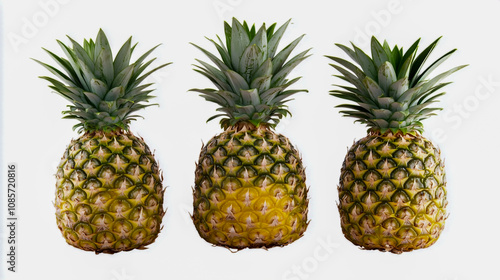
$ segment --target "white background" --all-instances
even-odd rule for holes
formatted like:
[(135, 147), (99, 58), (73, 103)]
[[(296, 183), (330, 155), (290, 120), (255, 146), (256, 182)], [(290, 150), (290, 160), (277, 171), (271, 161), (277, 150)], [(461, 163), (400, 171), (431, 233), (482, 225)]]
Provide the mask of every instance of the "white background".
[[(410, 1), (400, 0), (364, 1), (280, 1), (248, 0), (145, 1), (45, 0), (25, 1), (3, 0), (1, 4), (2, 63), (1, 94), (2, 134), (1, 193), (2, 233), (1, 244), (5, 250), (5, 175), (7, 162), (17, 162), (19, 175), (18, 204), (18, 273), (6, 271), (5, 251), (1, 251), (0, 279), (91, 279), (102, 280), (163, 279), (414, 279), (441, 280), (498, 279), (499, 244), (498, 197), (499, 124), (494, 114), (498, 110), (500, 87), (500, 32), (500, 1)], [(281, 47), (303, 33), (307, 34), (296, 50), (313, 47), (312, 56), (296, 68), (290, 77), (304, 76), (294, 87), (308, 89), (310, 93), (299, 93), (290, 105), (293, 117), (284, 120), (277, 130), (289, 137), (302, 153), (310, 189), (310, 225), (303, 238), (284, 248), (244, 250), (234, 254), (223, 248), (214, 248), (199, 237), (190, 219), (195, 163), (202, 143), (221, 131), (217, 121), (205, 123), (217, 108), (187, 89), (212, 87), (209, 81), (191, 69), (196, 57), (206, 60), (203, 54), (187, 43), (193, 42), (213, 51), (212, 44), (203, 37), (223, 36), (223, 21), (234, 17), (258, 24), (291, 21)], [(335, 107), (341, 102), (327, 94), (339, 81), (324, 54), (346, 57), (334, 44), (352, 41), (367, 51), (370, 35), (407, 48), (418, 38), (422, 38), (421, 50), (439, 36), (444, 36), (434, 53), (433, 59), (456, 47), (458, 51), (435, 72), (442, 71), (461, 64), (471, 65), (447, 78), (453, 82), (440, 104), (444, 109), (438, 116), (426, 121), (425, 135), (440, 146), (446, 159), (450, 216), (439, 241), (430, 248), (400, 255), (358, 249), (343, 237), (336, 207), (338, 177), (346, 148), (365, 135), (365, 128), (340, 115)], [(62, 55), (55, 39), (68, 43), (65, 34), (82, 43), (83, 38), (95, 38), (99, 28), (103, 28), (115, 52), (131, 34), (138, 44), (136, 55), (159, 43), (164, 43), (154, 53), (159, 63), (174, 62), (152, 77), (160, 105), (141, 112), (145, 118), (132, 124), (131, 130), (144, 137), (151, 148), (155, 149), (167, 186), (165, 206), (169, 208), (163, 220), (164, 229), (148, 250), (127, 252), (113, 255), (98, 255), (73, 248), (65, 243), (56, 225), (53, 205), (56, 166), (69, 140), (78, 136), (71, 128), (76, 122), (60, 119), (67, 102), (49, 90), (46, 82), (36, 77), (50, 74), (29, 57), (52, 63), (42, 46)]]

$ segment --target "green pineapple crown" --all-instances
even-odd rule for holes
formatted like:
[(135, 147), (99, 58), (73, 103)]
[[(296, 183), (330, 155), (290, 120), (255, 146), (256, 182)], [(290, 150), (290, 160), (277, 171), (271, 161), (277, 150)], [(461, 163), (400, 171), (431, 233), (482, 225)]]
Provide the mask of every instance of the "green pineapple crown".
[(437, 101), (439, 97), (446, 93), (439, 91), (451, 82), (440, 83), (444, 78), (467, 65), (457, 66), (430, 79), (426, 79), (431, 72), (454, 53), (456, 49), (451, 50), (433, 62), (425, 69), (424, 64), (437, 44), (441, 37), (432, 43), (417, 56), (417, 50), (420, 40), (419, 38), (406, 52), (396, 46), (391, 49), (385, 40), (382, 46), (376, 38), (372, 36), (371, 43), (371, 49), (372, 57), (370, 57), (352, 43), (352, 49), (340, 44), (336, 45), (348, 54), (347, 55), (359, 65), (361, 69), (352, 63), (341, 58), (329, 56), (337, 64), (329, 64), (339, 71), (341, 75), (336, 76), (350, 83), (355, 87), (336, 85), (342, 89), (331, 90), (331, 95), (356, 103), (356, 105), (350, 104), (343, 104), (336, 106), (347, 110), (340, 111), (344, 116), (356, 118), (356, 121), (367, 125), (370, 131), (384, 133), (390, 131), (394, 133), (400, 132), (414, 134), (418, 132), (423, 133), (423, 125), (421, 121), (435, 115), (435, 111), (443, 109), (429, 106)]
[(221, 58), (196, 45), (192, 44), (200, 50), (214, 63), (216, 67), (197, 59), (199, 65), (195, 65), (197, 71), (212, 81), (218, 89), (191, 89), (197, 92), (208, 101), (216, 103), (220, 106), (217, 111), (222, 112), (209, 118), (207, 122), (221, 116), (220, 124), (224, 129), (242, 122), (254, 124), (254, 126), (265, 125), (272, 127), (276, 126), (281, 118), (290, 114), (285, 103), (290, 101), (289, 97), (298, 92), (308, 92), (303, 89), (296, 90), (286, 89), (291, 85), (298, 81), (300, 77), (289, 80), (286, 77), (298, 64), (308, 57), (307, 53), (310, 49), (302, 52), (287, 61), (288, 57), (304, 36), (300, 36), (278, 52), (278, 45), (290, 21), (289, 20), (275, 31), (276, 23), (267, 28), (264, 23), (256, 32), (255, 24), (250, 28), (246, 22), (241, 23), (233, 17), (232, 24), (224, 23), (226, 44), (217, 36), (219, 43), (209, 39), (215, 46)]
[(131, 37), (122, 45), (114, 60), (109, 43), (103, 31), (100, 29), (95, 40), (84, 40), (83, 46), (68, 36), (72, 44), (72, 49), (57, 39), (57, 41), (67, 58), (60, 57), (48, 50), (44, 49), (57, 63), (63, 71), (35, 59), (59, 79), (43, 76), (39, 77), (50, 82), (49, 87), (72, 103), (67, 111), (63, 111), (64, 119), (75, 119), (80, 122), (72, 128), (83, 132), (128, 130), (130, 121), (140, 116), (133, 113), (139, 110), (156, 104), (142, 104), (155, 96), (149, 95), (153, 90), (147, 89), (153, 83), (141, 84), (144, 79), (159, 69), (171, 63), (166, 63), (144, 73), (147, 68), (156, 58), (144, 62), (147, 57), (158, 45), (146, 52), (134, 62), (130, 63), (131, 56), (137, 44), (132, 45)]

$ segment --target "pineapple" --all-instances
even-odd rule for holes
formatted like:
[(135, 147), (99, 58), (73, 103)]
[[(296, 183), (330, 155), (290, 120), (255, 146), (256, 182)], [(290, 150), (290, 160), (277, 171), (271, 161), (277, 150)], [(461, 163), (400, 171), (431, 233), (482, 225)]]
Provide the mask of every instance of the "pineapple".
[(147, 88), (152, 84), (141, 84), (147, 76), (168, 64), (164, 64), (143, 74), (154, 59), (144, 62), (146, 58), (156, 47), (148, 51), (134, 62), (130, 63), (131, 55), (136, 45), (131, 45), (131, 37), (126, 41), (113, 60), (110, 46), (104, 32), (100, 30), (95, 40), (85, 40), (82, 46), (71, 38), (72, 48), (58, 41), (67, 58), (60, 57), (50, 51), (45, 50), (57, 63), (62, 71), (45, 63), (35, 60), (49, 70), (57, 79), (45, 76), (39, 77), (52, 83), (49, 87), (73, 104), (63, 113), (65, 119), (75, 119), (79, 122), (73, 127), (81, 133), (78, 139), (72, 140), (64, 153), (56, 173), (56, 183), (55, 202), (57, 224), (67, 243), (77, 248), (98, 253), (113, 253), (135, 249), (145, 249), (147, 245), (153, 243), (161, 229), (162, 218), (164, 214), (162, 176), (154, 156), (142, 138), (134, 135), (129, 129), (129, 122), (139, 116), (133, 113), (139, 110), (155, 104), (142, 104), (153, 97)]
[(308, 203), (305, 171), (299, 153), (285, 136), (276, 133), (272, 130), (283, 116), (287, 116), (289, 112), (285, 104), (294, 93), (306, 91), (286, 89), (300, 78), (289, 80), (285, 77), (302, 61), (307, 57), (308, 50), (300, 53), (287, 61), (290, 54), (303, 37), (299, 37), (278, 53), (278, 45), (290, 21), (284, 24), (275, 31), (276, 23), (267, 28), (264, 24), (256, 32), (255, 25), (250, 28), (246, 22), (241, 23), (233, 18), (231, 26), (225, 21), (226, 45), (219, 38), (219, 43), (211, 40), (220, 54), (221, 59), (195, 44), (217, 67), (197, 59), (199, 64), (195, 70), (210, 79), (218, 89), (193, 89), (208, 101), (218, 104), (220, 113), (208, 119), (222, 117), (220, 124), (225, 131), (209, 140), (202, 148), (195, 172), (194, 207), (192, 218), (199, 235), (209, 243), (238, 250), (246, 248), (268, 248), (276, 246), (284, 246), (296, 240), (302, 236), (308, 225), (307, 215)]
[(365, 249), (374, 249), (399, 253), (428, 247), (435, 243), (443, 229), (446, 218), (447, 195), (444, 162), (440, 155), (440, 150), (430, 141), (421, 135), (423, 128), (421, 121), (433, 115), (442, 109), (429, 106), (445, 93), (440, 90), (449, 83), (440, 83), (444, 78), (465, 66), (458, 66), (427, 80), (429, 74), (456, 50), (451, 50), (425, 68), (424, 64), (438, 42), (440, 37), (417, 55), (419, 39), (405, 52), (396, 46), (391, 49), (386, 41), (382, 46), (374, 36), (371, 41), (372, 58), (353, 44), (353, 49), (337, 44), (361, 68), (341, 58), (328, 56), (333, 62), (332, 66), (341, 73), (338, 77), (350, 83), (352, 87), (339, 85), (339, 89), (332, 90), (331, 95), (350, 101), (356, 104), (344, 104), (337, 106), (346, 109), (340, 112), (368, 126), (368, 135), (354, 143), (348, 151), (342, 166), (338, 189), (340, 202), (338, 206), (341, 219), (341, 226), (345, 237), (353, 243)]

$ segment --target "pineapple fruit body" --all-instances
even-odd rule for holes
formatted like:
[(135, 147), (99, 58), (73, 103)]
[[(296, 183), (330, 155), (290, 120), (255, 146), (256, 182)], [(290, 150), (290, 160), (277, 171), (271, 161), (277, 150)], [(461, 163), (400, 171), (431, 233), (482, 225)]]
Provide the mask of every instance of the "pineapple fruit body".
[(300, 238), (307, 227), (307, 207), (308, 203), (304, 169), (298, 152), (285, 136), (276, 133), (264, 126), (255, 127), (247, 126), (240, 127), (234, 126), (227, 129), (222, 133), (214, 137), (202, 148), (196, 170), (195, 177), (193, 220), (196, 228), (201, 237), (210, 243), (221, 246), (236, 249), (284, 246)]
[(57, 173), (55, 204), (57, 224), (68, 244), (81, 249), (98, 253), (113, 253), (135, 249), (143, 249), (148, 245), (153, 243), (161, 229), (161, 222), (164, 214), (162, 176), (155, 158), (142, 138), (134, 136), (131, 132), (123, 132), (101, 132), (87, 133), (70, 143), (65, 152), (59, 165)]
[(446, 217), (446, 183), (444, 167), (444, 163), (440, 156), (440, 151), (428, 140), (420, 135), (396, 134), (390, 132), (382, 135), (378, 133), (373, 133), (358, 141), (350, 148), (342, 166), (339, 187), (339, 208), (342, 230), (346, 238), (356, 245), (366, 249), (375, 249), (397, 253), (428, 247), (435, 243), (443, 229)]

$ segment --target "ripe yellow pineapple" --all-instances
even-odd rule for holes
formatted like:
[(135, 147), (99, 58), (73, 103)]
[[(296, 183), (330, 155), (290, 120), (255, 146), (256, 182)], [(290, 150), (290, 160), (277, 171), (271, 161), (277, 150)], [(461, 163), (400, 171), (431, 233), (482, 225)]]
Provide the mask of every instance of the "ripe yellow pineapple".
[(427, 80), (428, 75), (456, 50), (449, 51), (424, 69), (424, 64), (438, 42), (439, 38), (417, 55), (419, 39), (405, 52), (396, 46), (391, 49), (386, 41), (382, 46), (374, 36), (371, 41), (371, 58), (354, 45), (352, 49), (342, 45), (337, 45), (349, 55), (361, 68), (341, 58), (328, 56), (335, 62), (332, 66), (341, 73), (338, 77), (350, 83), (353, 87), (343, 86), (331, 91), (331, 95), (350, 101), (356, 104), (344, 104), (337, 106), (346, 109), (340, 112), (369, 127), (367, 136), (355, 142), (348, 152), (342, 166), (339, 184), (339, 208), (342, 229), (346, 238), (356, 245), (366, 249), (375, 249), (397, 253), (428, 247), (435, 243), (443, 229), (446, 217), (446, 183), (444, 163), (440, 155), (440, 150), (422, 135), (423, 127), (421, 121), (433, 115), (440, 108), (428, 107), (444, 94), (440, 89), (450, 83), (439, 83), (446, 77), (465, 66), (458, 66)]
[(75, 119), (79, 122), (76, 126), (82, 134), (76, 140), (72, 140), (63, 155), (56, 174), (56, 190), (55, 203), (57, 224), (68, 244), (77, 248), (98, 253), (113, 253), (135, 249), (143, 249), (154, 241), (161, 229), (162, 218), (164, 214), (162, 176), (154, 156), (142, 138), (134, 135), (129, 129), (129, 122), (139, 116), (133, 113), (154, 104), (142, 104), (152, 98), (148, 87), (152, 84), (141, 84), (148, 75), (169, 64), (164, 64), (143, 74), (154, 59), (144, 62), (146, 58), (155, 48), (148, 51), (134, 62), (130, 63), (131, 55), (136, 45), (131, 45), (131, 38), (126, 41), (113, 60), (112, 50), (104, 33), (101, 29), (95, 40), (85, 40), (83, 46), (70, 38), (72, 48), (58, 41), (67, 58), (60, 57), (47, 50), (48, 54), (57, 62), (61, 70), (37, 60), (58, 79), (44, 76), (40, 77), (51, 83), (50, 88), (73, 104), (64, 113), (66, 119)]
[(232, 25), (225, 23), (226, 45), (219, 38), (219, 44), (212, 40), (222, 59), (197, 46), (217, 67), (199, 60), (200, 66), (196, 70), (214, 83), (217, 89), (193, 89), (208, 101), (218, 104), (222, 113), (209, 118), (223, 117), (220, 122), (224, 132), (214, 137), (202, 148), (196, 170), (195, 176), (193, 221), (201, 237), (213, 244), (235, 249), (252, 248), (265, 248), (288, 245), (302, 236), (308, 225), (307, 214), (308, 202), (304, 168), (299, 153), (285, 136), (275, 133), (273, 128), (281, 118), (289, 113), (285, 105), (291, 95), (306, 90), (292, 90), (286, 89), (300, 78), (287, 80), (286, 77), (292, 69), (307, 57), (308, 49), (287, 61), (288, 57), (303, 36), (296, 39), (281, 51), (277, 51), (278, 44), (289, 23), (289, 21), (275, 31), (276, 23), (267, 28), (264, 24), (257, 32), (254, 26), (250, 27), (233, 18)]

